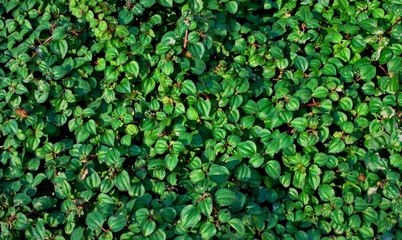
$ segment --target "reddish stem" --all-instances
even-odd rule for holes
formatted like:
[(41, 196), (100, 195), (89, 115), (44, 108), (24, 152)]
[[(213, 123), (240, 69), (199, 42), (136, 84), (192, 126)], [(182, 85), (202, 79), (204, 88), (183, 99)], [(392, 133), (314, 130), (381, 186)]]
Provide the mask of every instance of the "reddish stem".
[(255, 43), (251, 44), (252, 46), (261, 47), (261, 45), (257, 44), (253, 44)]
[(299, 105), (302, 107), (308, 107), (313, 106), (317, 107), (322, 103), (318, 102), (320, 103), (316, 103), (304, 104)]
[(208, 95), (202, 92), (197, 95), (199, 96), (201, 94), (202, 95), (207, 99), (209, 100), (210, 98)]
[(49, 38), (44, 41), (41, 45), (43, 45), (50, 41), (53, 37), (54, 36), (50, 36)]
[(186, 49), (187, 44), (188, 40), (188, 30), (186, 30), (185, 35), (184, 45), (184, 49)]
[(398, 18), (400, 19), (396, 18), (395, 21), (395, 23), (385, 32), (390, 33), (395, 26), (397, 23), (398, 25), (398, 23), (402, 18)]
[[(53, 179), (55, 179), (57, 174), (56, 170), (54, 170)], [(56, 186), (56, 183), (53, 183), (55, 189)]]
[(388, 73), (385, 68), (381, 65), (378, 66), (383, 70), (386, 75), (388, 75)]

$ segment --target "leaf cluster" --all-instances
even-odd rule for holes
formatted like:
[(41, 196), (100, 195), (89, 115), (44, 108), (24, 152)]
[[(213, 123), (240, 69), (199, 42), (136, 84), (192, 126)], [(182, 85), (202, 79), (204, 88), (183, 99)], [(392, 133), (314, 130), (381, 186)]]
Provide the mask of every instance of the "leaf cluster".
[(402, 75), (402, 2), (398, 0), (369, 1), (327, 0), (280, 1), (222, 0), (50, 0), (1, 0), (0, 8), (0, 239), (149, 239), (153, 240), (222, 239), (315, 239), (402, 239), (401, 171), (402, 167), (402, 94), (400, 90)]

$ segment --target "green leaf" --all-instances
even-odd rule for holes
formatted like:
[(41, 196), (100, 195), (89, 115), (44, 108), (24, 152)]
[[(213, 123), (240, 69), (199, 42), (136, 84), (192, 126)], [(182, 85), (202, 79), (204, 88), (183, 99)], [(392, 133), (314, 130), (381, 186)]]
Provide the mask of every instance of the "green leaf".
[[(387, 68), (389, 72), (397, 73), (402, 71), (400, 70), (402, 65), (402, 58), (396, 56), (387, 62)], [(370, 72), (371, 70), (371, 73), (375, 70), (371, 68), (370, 71), (366, 70), (366, 72)], [(371, 77), (372, 75), (372, 74), (369, 74), (366, 78), (366, 79)]]
[(3, 125), (3, 129), (2, 130), (7, 134), (17, 134), (18, 132), (18, 124), (16, 120), (12, 119), (8, 121)]
[(246, 141), (248, 142), (242, 142), (237, 145), (237, 147), (241, 155), (245, 157), (249, 157), (256, 153), (257, 152), (257, 148), (255, 143), (250, 141)]
[(37, 211), (40, 211), (49, 209), (55, 206), (57, 202), (57, 201), (55, 198), (47, 196), (41, 196), (43, 197), (34, 198), (32, 202), (32, 204)]
[(95, 121), (92, 119), (91, 119), (86, 123), (84, 124), (84, 128), (88, 133), (96, 135), (97, 134), (97, 130)]
[(273, 160), (266, 162), (265, 170), (267, 174), (271, 177), (275, 179), (279, 178), (281, 175), (281, 167), (278, 161), (274, 160)]
[(163, 62), (162, 65), (162, 67), (161, 68), (163, 73), (167, 75), (171, 75), (174, 71), (174, 65), (172, 61), (168, 60), (167, 62)]
[[(204, 46), (201, 42), (197, 42), (193, 44), (189, 44), (188, 49), (191, 54), (195, 57), (201, 59), (203, 57), (205, 50)], [(201, 0), (197, 0), (199, 1)]]
[(374, 172), (376, 172), (380, 170), (384, 170), (388, 168), (388, 165), (387, 160), (381, 157), (376, 153), (372, 151), (374, 150), (371, 150), (367, 152), (364, 158), (364, 160), (366, 167), (370, 170)]
[(200, 59), (194, 58), (190, 68), (193, 74), (199, 75), (203, 73), (206, 69), (206, 65), (204, 61)]
[(196, 206), (192, 205), (188, 205), (184, 207), (181, 212), (180, 217), (181, 226), (184, 228), (192, 227), (198, 223), (201, 219), (201, 215)]
[(190, 3), (189, 4), (191, 9), (194, 13), (198, 13), (201, 12), (202, 8), (203, 10), (203, 1), (201, 0), (190, 0)]
[(125, 9), (119, 12), (119, 14), (118, 19), (121, 24), (126, 25), (130, 23), (134, 18), (134, 16), (131, 11), (130, 11), (126, 9)]
[(52, 41), (57, 41), (65, 39), (67, 36), (66, 32), (64, 28), (65, 27), (60, 26), (58, 27), (57, 27), (53, 30), (52, 35)]
[(349, 1), (347, 0), (340, 0), (340, 6), (343, 11), (347, 11), (349, 6)]
[(300, 18), (303, 22), (308, 23), (313, 20), (313, 15), (310, 10), (311, 9), (305, 6), (301, 6), (299, 10), (296, 15)]
[(351, 57), (351, 51), (349, 48), (345, 48), (343, 49), (338, 53), (334, 56), (339, 58), (346, 62), (349, 62)]
[(131, 187), (130, 181), (131, 183), (130, 177), (127, 171), (123, 170), (122, 172), (115, 177), (115, 186), (121, 191), (130, 191)]
[(201, 235), (202, 239), (209, 239), (215, 236), (216, 232), (217, 232), (216, 229), (215, 225), (209, 222), (205, 222), (200, 228), (199, 232)]
[(126, 29), (128, 28), (122, 25), (118, 25), (115, 30), (116, 32), (116, 36), (121, 37), (119, 38), (124, 38), (128, 36), (130, 34), (128, 29)]
[(286, 104), (286, 109), (290, 111), (295, 111), (299, 110), (300, 106), (300, 102), (299, 102), (298, 98), (292, 97), (294, 98), (289, 98), (287, 103)]
[(373, 239), (375, 235), (374, 234), (374, 230), (370, 227), (365, 226), (361, 227), (358, 231), (360, 235), (363, 239)]
[(164, 230), (160, 228), (156, 229), (150, 236), (150, 240), (157, 240), (161, 239), (165, 240), (166, 238), (166, 234)]
[(376, 68), (374, 66), (370, 65), (364, 65), (360, 70), (360, 78), (365, 81), (369, 81), (375, 77), (376, 75)]
[(209, 99), (205, 100), (203, 99), (199, 99), (196, 104), (195, 107), (196, 105), (197, 112), (201, 114), (201, 115), (205, 117), (209, 117), (211, 110), (211, 103)]
[(45, 239), (45, 235), (46, 231), (44, 225), (44, 220), (41, 218), (39, 218), (36, 223), (36, 227), (34, 229), (33, 225), (29, 230), (29, 232), (34, 238), (39, 239)]
[(78, 95), (82, 96), (88, 94), (91, 90), (91, 88), (87, 81), (83, 80), (84, 79), (79, 79), (76, 83), (74, 90), (74, 92)]
[(308, 124), (308, 120), (305, 118), (303, 117), (299, 117), (294, 119), (291, 121), (291, 126), (295, 129), (300, 132), (302, 132), (307, 128)]
[(195, 85), (193, 81), (189, 80), (185, 80), (182, 85), (182, 93), (186, 94), (187, 95), (191, 95), (196, 96), (197, 94), (197, 90)]
[(345, 143), (340, 139), (335, 139), (333, 140), (329, 143), (328, 150), (329, 153), (339, 153), (343, 151), (345, 147)]
[(245, 234), (245, 228), (243, 223), (240, 219), (236, 218), (231, 219), (229, 222), (228, 222), (231, 227), (241, 236), (244, 236)]
[(109, 48), (106, 52), (105, 57), (106, 62), (107, 61), (110, 61), (117, 57), (119, 54), (118, 50), (114, 47)]
[(361, 220), (359, 216), (355, 214), (355, 215), (350, 216), (348, 220), (349, 224), (350, 227), (355, 230), (359, 229), (361, 225)]
[(296, 56), (295, 61), (295, 65), (298, 70), (302, 72), (304, 72), (308, 69), (309, 65), (309, 64), (308, 60), (304, 57), (300, 56)]
[(20, 205), (23, 206), (28, 204), (31, 203), (32, 199), (26, 194), (22, 193), (18, 193), (14, 196), (13, 201), (16, 206)]
[(320, 87), (317, 87), (314, 91), (312, 95), (312, 97), (319, 98), (326, 98), (328, 95), (328, 90), (327, 88), (323, 86), (318, 86)]
[(207, 174), (208, 178), (214, 182), (218, 184), (221, 184), (225, 182), (229, 179), (230, 175), (230, 173), (228, 169), (224, 166), (220, 166), (214, 165), (216, 166), (211, 167), (210, 171)]
[(331, 213), (331, 217), (334, 222), (339, 225), (342, 225), (344, 222), (344, 212), (342, 210), (338, 210), (336, 211), (332, 211)]
[(195, 120), (199, 119), (199, 116), (197, 111), (196, 111), (192, 106), (188, 108), (186, 114), (188, 119), (191, 120)]
[(225, 188), (220, 188), (222, 189), (217, 190), (215, 194), (215, 200), (219, 205), (224, 206), (229, 206), (236, 202), (238, 199), (234, 192), (229, 189)]
[(146, 95), (150, 93), (155, 87), (155, 80), (152, 78), (148, 78), (143, 81), (142, 82), (142, 88), (145, 94)]
[(238, 9), (238, 5), (237, 2), (233, 1), (230, 1), (225, 4), (226, 9), (229, 13), (234, 14), (236, 13)]
[(324, 201), (331, 201), (334, 196), (335, 196), (335, 192), (331, 186), (327, 184), (324, 184), (320, 186), (318, 191), (319, 193), (320, 198)]
[(68, 45), (66, 40), (62, 40), (58, 41), (52, 41), (50, 44), (50, 48), (55, 54), (60, 55), (60, 56), (62, 59), (66, 56), (68, 48)]
[(332, 63), (327, 63), (322, 70), (322, 72), (324, 75), (331, 76), (335, 76), (337, 75), (337, 71), (335, 65), (331, 64)]
[(128, 79), (124, 79), (119, 83), (121, 84), (117, 85), (116, 90), (117, 92), (122, 93), (131, 93), (131, 87), (130, 83)]
[(76, 142), (79, 143), (84, 142), (90, 135), (91, 134), (87, 131), (86, 131), (85, 127), (82, 126), (80, 127), (75, 130)]
[(378, 220), (378, 215), (377, 211), (372, 208), (373, 207), (368, 207), (367, 209), (362, 212), (362, 215), (364, 222), (369, 224), (376, 223), (379, 219)]
[(61, 183), (57, 184), (55, 189), (56, 193), (56, 197), (60, 198), (61, 199), (65, 199), (71, 197), (71, 187), (67, 180), (63, 180)]
[(101, 179), (98, 173), (91, 169), (89, 172), (89, 174), (85, 177), (84, 182), (84, 186), (89, 189), (92, 190), (92, 189), (96, 189), (100, 186), (101, 182)]
[(125, 72), (128, 76), (132, 76), (137, 77), (139, 73), (139, 66), (137, 62), (136, 61), (132, 61), (124, 65), (124, 68)]
[(84, 232), (84, 228), (80, 227), (76, 227), (78, 228), (75, 228), (71, 235), (71, 238), (69, 239), (74, 240), (81, 240), (83, 237)]
[(141, 230), (144, 236), (148, 236), (152, 234), (156, 228), (156, 224), (155, 221), (154, 221), (147, 219), (143, 219), (145, 220), (141, 221)]
[(109, 228), (110, 226), (111, 231), (115, 232), (119, 232), (120, 231), (126, 226), (127, 222), (127, 217), (123, 215), (114, 215), (110, 217), (109, 216), (108, 222)]
[(156, 50), (156, 54), (161, 55), (167, 53), (171, 48), (172, 47), (167, 44), (166, 44), (161, 43), (157, 45)]
[(348, 111), (352, 110), (353, 106), (353, 102), (349, 97), (345, 97), (341, 99), (340, 99), (339, 103), (342, 109), (346, 111)]
[(47, 178), (47, 177), (44, 173), (40, 173), (36, 175), (33, 181), (32, 186), (35, 187), (39, 185), (43, 180)]
[[(173, 0), (158, 0), (159, 4), (160, 4), (164, 7), (173, 7)], [(146, 4), (149, 5), (151, 4)]]
[(68, 72), (65, 68), (60, 66), (55, 66), (57, 67), (54, 67), (52, 71), (53, 75), (53, 78), (56, 80), (58, 80), (64, 77)]
[(209, 197), (207, 197), (199, 203), (197, 207), (201, 213), (205, 214), (206, 216), (210, 216), (212, 212), (213, 208), (213, 206), (212, 199)]
[(19, 1), (17, 0), (11, 0), (7, 2), (6, 7), (6, 12), (8, 13), (13, 9), (19, 5)]
[(333, 43), (337, 44), (335, 43), (339, 43), (341, 42), (343, 38), (341, 34), (336, 32), (334, 32), (327, 34), (325, 37), (325, 41), (328, 42)]
[(86, 216), (86, 220), (85, 221), (87, 225), (90, 229), (95, 231), (96, 230), (101, 228), (102, 227), (105, 220), (104, 221), (104, 217), (103, 213), (99, 212), (91, 212)]
[(161, 154), (162, 154), (166, 151), (167, 151), (169, 146), (165, 140), (158, 140), (155, 145), (155, 149), (156, 153)]
[(166, 168), (170, 170), (171, 171), (173, 171), (175, 169), (179, 162), (178, 155), (176, 154), (170, 154), (166, 155), (166, 156), (164, 160)]
[(100, 139), (102, 143), (107, 145), (110, 146), (114, 146), (115, 139), (115, 137), (116, 139), (115, 134), (113, 130), (110, 129), (105, 132), (107, 133), (102, 134), (100, 138)]
[(271, 56), (275, 59), (283, 59), (284, 57), (283, 51), (279, 48), (279, 47), (275, 46), (271, 48), (270, 49), (269, 51)]
[(172, 150), (171, 152), (175, 153), (179, 153), (184, 151), (185, 149), (185, 148), (182, 142), (180, 141), (174, 141), (172, 142), (171, 143), (172, 147), (171, 151)]

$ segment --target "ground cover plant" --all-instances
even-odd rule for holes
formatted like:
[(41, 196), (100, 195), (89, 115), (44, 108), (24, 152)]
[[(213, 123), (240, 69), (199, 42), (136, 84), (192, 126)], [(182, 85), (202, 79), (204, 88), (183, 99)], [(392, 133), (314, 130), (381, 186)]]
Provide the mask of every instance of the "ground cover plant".
[(132, 1), (72, 0), (1, 0), (0, 8), (0, 239), (161, 239), (294, 239), (298, 240), (339, 239), (402, 239), (401, 144), (402, 140), (401, 119), (402, 96), (400, 89), (402, 62), (402, 0), (368, 1), (324, 0), (285, 1), (217, 0), (136, 0)]

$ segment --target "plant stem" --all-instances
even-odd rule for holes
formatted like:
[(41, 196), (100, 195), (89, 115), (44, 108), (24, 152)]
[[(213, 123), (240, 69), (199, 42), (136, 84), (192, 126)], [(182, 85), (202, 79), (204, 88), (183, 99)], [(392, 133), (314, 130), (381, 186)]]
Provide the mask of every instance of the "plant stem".
[(388, 73), (385, 68), (381, 65), (378, 66), (384, 71), (384, 72), (388, 77)]
[(299, 105), (302, 107), (306, 107), (315, 106), (316, 107), (320, 105), (322, 103), (321, 102), (317, 103), (303, 104)]
[(398, 25), (398, 23), (402, 18), (398, 18), (400, 19), (396, 18), (395, 21), (395, 23), (391, 26), (390, 27), (390, 28), (385, 32), (390, 33), (395, 26), (397, 23)]
[(186, 30), (185, 34), (184, 47), (183, 45), (184, 49), (186, 49), (187, 44), (188, 40), (188, 30)]
[(51, 36), (42, 43), (40, 44), (43, 45), (50, 41), (53, 37), (54, 36)]

